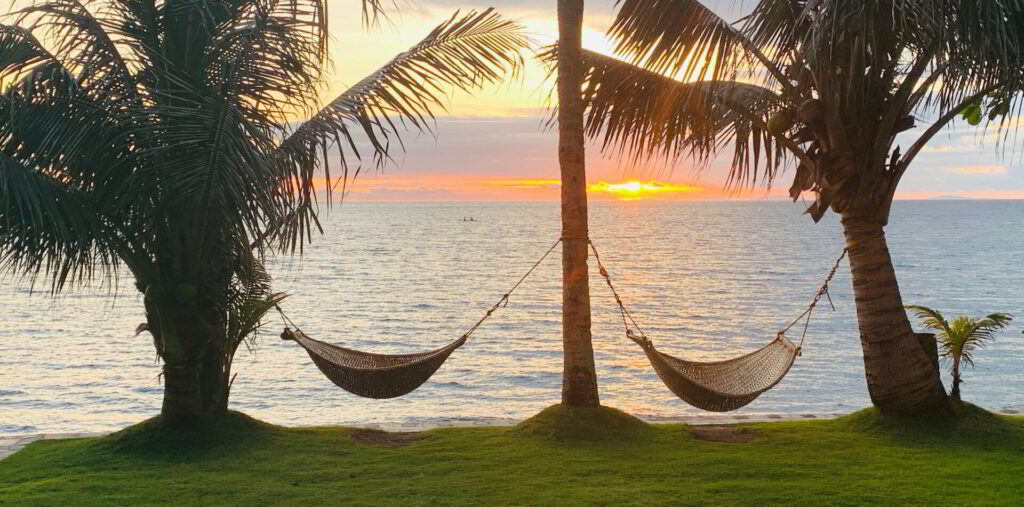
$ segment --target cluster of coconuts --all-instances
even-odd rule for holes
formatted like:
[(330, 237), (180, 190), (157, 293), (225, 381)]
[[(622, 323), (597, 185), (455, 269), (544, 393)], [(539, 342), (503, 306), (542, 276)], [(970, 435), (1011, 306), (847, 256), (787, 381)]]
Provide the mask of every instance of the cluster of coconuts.
[(805, 101), (801, 104), (796, 114), (789, 110), (782, 110), (777, 112), (770, 117), (768, 124), (768, 131), (774, 135), (782, 135), (792, 129), (797, 120), (808, 125), (813, 125), (824, 121), (825, 111), (823, 103), (818, 99), (811, 98)]
[(196, 300), (197, 294), (196, 286), (185, 283), (179, 284), (167, 286), (159, 284), (150, 284), (145, 291), (145, 297), (147, 301), (154, 303), (165, 303), (174, 302), (183, 305), (193, 304)]

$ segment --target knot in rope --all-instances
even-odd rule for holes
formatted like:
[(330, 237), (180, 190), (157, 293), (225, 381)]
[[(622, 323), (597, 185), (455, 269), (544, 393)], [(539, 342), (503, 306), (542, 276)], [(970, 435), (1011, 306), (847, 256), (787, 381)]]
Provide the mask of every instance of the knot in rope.
[(850, 247), (846, 247), (841, 253), (828, 273), (824, 281), (805, 311), (785, 327), (779, 334), (782, 335), (803, 319), (804, 323), (800, 341), (797, 347), (799, 355), (807, 333), (811, 316), (818, 303), (823, 296), (827, 298), (833, 312), (836, 310), (834, 303), (831, 298), (829, 290), (829, 284), (833, 279), (837, 272), (842, 261), (848, 253)]
[(481, 318), (467, 331), (461, 337), (467, 339), (482, 325), (485, 320), (492, 316), (494, 312), (501, 308), (507, 307), (509, 303), (511, 294), (524, 282), (562, 241), (564, 239), (560, 237), (531, 267), (509, 290), (503, 294), (495, 304), (486, 311), (485, 315)]

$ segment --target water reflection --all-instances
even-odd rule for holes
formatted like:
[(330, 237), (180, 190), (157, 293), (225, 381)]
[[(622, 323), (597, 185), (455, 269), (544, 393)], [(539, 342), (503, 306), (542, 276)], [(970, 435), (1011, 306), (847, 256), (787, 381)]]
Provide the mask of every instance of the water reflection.
[[(290, 315), (312, 336), (364, 350), (393, 353), (428, 350), (446, 343), (466, 330), (558, 236), (558, 209), (555, 203), (493, 204), (345, 204), (325, 223), (329, 232), (299, 259), (279, 259), (273, 266), (279, 288), (293, 294), (285, 306)], [(648, 335), (667, 353), (696, 360), (722, 359), (759, 348), (805, 308), (842, 247), (840, 231), (833, 218), (813, 226), (798, 206), (777, 202), (676, 202), (631, 201), (593, 203), (591, 234), (622, 295)], [(501, 421), (525, 417), (558, 400), (561, 375), (558, 255), (554, 255), (428, 384), (405, 398), (381, 401), (359, 399), (332, 387), (299, 347), (269, 335), (253, 351), (238, 355), (232, 407), (279, 424), (430, 423), (456, 417), (463, 421)], [(160, 404), (159, 368), (148, 337), (131, 337), (142, 316), (141, 302), (124, 279), (121, 296), (113, 303), (103, 289), (70, 293), (54, 303), (43, 293), (31, 295), (9, 278), (0, 289), (0, 302), (6, 310), (0, 330), (0, 434), (113, 429), (154, 415)], [(898, 202), (890, 229), (891, 247), (906, 301), (937, 307), (948, 313), (1009, 312), (1024, 315), (1024, 274), (1014, 260), (1024, 258), (1024, 235), (1004, 232), (1024, 230), (1024, 202)], [(803, 356), (782, 383), (740, 413), (805, 413), (846, 411), (867, 405), (849, 276), (844, 267), (831, 288), (838, 311), (817, 310)], [(591, 261), (594, 345), (603, 402), (655, 420), (699, 413), (676, 398), (660, 383), (639, 348), (623, 336), (618, 310)], [(1024, 408), (1024, 345), (1017, 325), (979, 355), (977, 368), (966, 377), (965, 398), (992, 408)], [(942, 240), (951, 229), (964, 239), (954, 246)], [(475, 216), (477, 223), (459, 222), (462, 216)]]

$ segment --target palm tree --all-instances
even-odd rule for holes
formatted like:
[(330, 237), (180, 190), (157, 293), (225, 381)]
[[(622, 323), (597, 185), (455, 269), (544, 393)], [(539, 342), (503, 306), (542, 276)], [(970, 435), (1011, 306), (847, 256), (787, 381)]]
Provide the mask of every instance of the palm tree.
[(581, 56), (582, 25), (584, 8), (584, 0), (558, 0), (559, 39), (557, 72), (559, 145), (559, 160), (561, 175), (561, 207), (563, 250), (563, 369), (562, 404), (576, 406), (598, 406), (599, 402), (592, 342), (589, 285), (587, 260), (589, 247), (584, 144), (584, 109), (579, 91), (582, 85), (583, 71)]
[[(623, 0), (609, 32), (623, 60), (585, 51), (586, 72), (584, 90), (587, 136), (601, 140), (604, 148), (639, 158), (692, 156), (701, 168), (728, 147), (733, 151), (729, 185), (770, 185), (786, 167), (796, 166), (790, 194), (795, 201), (807, 192), (815, 197), (807, 212), (817, 222), (830, 209), (840, 216), (849, 253), (868, 388), (873, 403), (887, 414), (911, 414), (945, 409), (945, 396), (935, 363), (913, 333), (903, 305), (884, 232), (894, 194), (903, 175), (928, 141), (969, 107), (982, 105), (991, 109), (991, 125), (1002, 126), (1020, 87), (1024, 41), (1024, 6), (1019, 2), (996, 2), (980, 7), (976, 1), (922, 0), (760, 0), (739, 25), (729, 24), (696, 0)], [(910, 132), (905, 149), (894, 145), (898, 135), (913, 128), (921, 117), (929, 118), (920, 131)]]
[[(113, 280), (124, 267), (144, 296), (147, 324), (163, 366), (164, 396), (162, 414), (169, 421), (187, 419), (206, 411), (226, 411), (232, 358), (239, 344), (258, 330), (262, 316), (284, 296), (273, 292), (262, 262), (267, 252), (294, 252), (320, 230), (317, 192), (323, 180), (328, 204), (333, 186), (359, 173), (349, 167), (363, 157), (384, 165), (400, 127), (431, 131), (431, 119), (451, 89), (471, 89), (500, 79), (522, 62), (518, 51), (528, 43), (519, 26), (490, 11), (451, 17), (418, 43), (317, 111), (314, 106), (325, 77), (328, 32), (325, 0), (47, 0), (21, 10), (14, 25), (0, 25), (0, 258), (6, 271), (48, 278), (53, 292), (95, 279)], [(329, 149), (341, 152), (341, 167), (327, 165)], [(364, 13), (379, 13), (379, 0), (364, 0)], [(297, 115), (312, 115), (297, 127), (289, 120)]]
[(986, 346), (988, 341), (995, 339), (995, 332), (1008, 326), (1012, 318), (1011, 314), (997, 313), (978, 319), (963, 315), (955, 317), (952, 322), (948, 322), (939, 311), (924, 306), (908, 305), (907, 309), (911, 310), (927, 329), (936, 331), (936, 338), (942, 351), (940, 355), (951, 362), (951, 370), (953, 385), (950, 395), (955, 401), (960, 401), (961, 364), (974, 366), (974, 352)]

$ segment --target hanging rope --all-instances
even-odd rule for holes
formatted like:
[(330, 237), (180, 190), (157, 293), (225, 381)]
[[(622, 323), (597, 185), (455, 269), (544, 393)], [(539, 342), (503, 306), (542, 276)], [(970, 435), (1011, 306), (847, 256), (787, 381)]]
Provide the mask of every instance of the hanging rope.
[(818, 290), (812, 301), (804, 312), (790, 323), (786, 327), (779, 331), (778, 335), (783, 335), (787, 332), (802, 319), (805, 319), (800, 341), (797, 348), (802, 348), (808, 329), (811, 316), (814, 309), (822, 297), (826, 297), (832, 310), (836, 309), (829, 292), (829, 284), (835, 276), (842, 261), (848, 253), (848, 248), (844, 248), (841, 254), (837, 259), (824, 281)]
[[(482, 317), (461, 336), (463, 340), (467, 339), (496, 311), (500, 308), (507, 306), (511, 295), (540, 265), (561, 242), (563, 238), (559, 238), (530, 268), (508, 291), (504, 293), (498, 301), (488, 309)], [(283, 311), (277, 304), (275, 308), (282, 318), (286, 326), (286, 332), (288, 328), (293, 328), (301, 332), (301, 330)]]
[(563, 238), (559, 238), (531, 267), (498, 301), (491, 308), (487, 310), (483, 317), (461, 336), (467, 339), (474, 332), (499, 308), (507, 306), (511, 295), (536, 269), (561, 242)]
[[(620, 311), (620, 315), (624, 326), (626, 336), (637, 343), (649, 341), (645, 334), (632, 316), (626, 308), (611, 280), (610, 275), (601, 260), (598, 250), (592, 241), (588, 240), (590, 247), (593, 252), (599, 268), (599, 272), (606, 282), (615, 299)], [(629, 326), (631, 322), (639, 335), (638, 337)]]
[[(823, 296), (827, 298), (832, 310), (836, 310), (829, 293), (829, 284), (835, 276), (842, 261), (848, 253), (848, 248), (844, 248), (841, 254), (836, 261), (808, 307), (798, 317), (777, 333), (777, 339), (781, 339), (791, 328), (804, 319), (804, 325), (800, 341), (797, 347), (801, 349), (808, 330), (811, 314)], [(614, 286), (607, 270), (603, 264), (597, 249), (592, 241), (588, 241), (593, 252), (601, 274), (612, 293), (619, 308), (625, 330), (626, 336), (637, 343), (650, 342), (636, 321), (626, 308), (622, 300)], [(632, 332), (634, 327), (637, 333)]]

